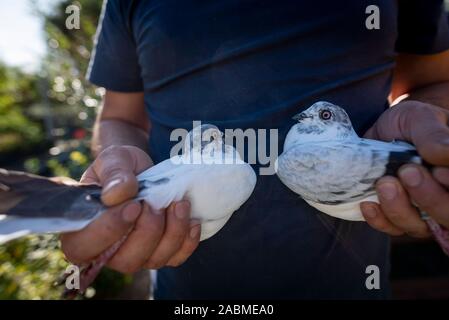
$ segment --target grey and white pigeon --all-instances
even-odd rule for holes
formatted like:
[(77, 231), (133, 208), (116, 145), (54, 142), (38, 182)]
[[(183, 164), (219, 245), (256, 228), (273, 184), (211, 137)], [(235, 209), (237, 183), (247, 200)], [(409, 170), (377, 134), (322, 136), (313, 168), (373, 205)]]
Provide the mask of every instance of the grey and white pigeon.
[[(166, 160), (144, 171), (137, 176), (140, 186), (137, 199), (146, 201), (153, 209), (162, 209), (168, 207), (171, 202), (185, 199), (191, 202), (191, 218), (201, 221), (201, 240), (205, 240), (217, 233), (225, 224), (231, 216), (251, 195), (256, 183), (256, 175), (251, 166), (242, 160), (235, 148), (224, 144), (221, 131), (214, 125), (204, 124), (191, 130), (185, 138), (184, 153)], [(25, 173), (9, 171), (0, 169), (0, 244), (28, 234), (39, 233), (58, 233), (81, 230), (106, 210), (100, 199), (101, 189), (98, 185), (68, 185), (56, 182), (46, 178)], [(123, 239), (110, 249), (96, 264), (96, 273), (118, 249)]]
[[(366, 201), (379, 202), (374, 185), (378, 179), (386, 175), (395, 175), (401, 166), (408, 163), (425, 164), (414, 147), (408, 143), (396, 141), (388, 142), (360, 138), (354, 130), (348, 114), (340, 107), (328, 102), (321, 101), (314, 104), (306, 110), (294, 116), (297, 123), (291, 128), (286, 137), (283, 152), (278, 158), (276, 164), (276, 172), (281, 181), (294, 192), (300, 195), (306, 202), (320, 211), (337, 218), (355, 221), (364, 221), (360, 208), (360, 203)], [(445, 251), (449, 253), (449, 236), (442, 228), (440, 233), (435, 230), (435, 222), (426, 216), (429, 225)]]

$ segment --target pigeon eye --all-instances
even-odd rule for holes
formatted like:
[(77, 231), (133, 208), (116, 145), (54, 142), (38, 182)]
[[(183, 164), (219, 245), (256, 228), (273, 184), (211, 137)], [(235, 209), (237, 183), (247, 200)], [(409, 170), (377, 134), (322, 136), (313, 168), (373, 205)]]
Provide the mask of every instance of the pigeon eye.
[(328, 110), (321, 110), (319, 115), (322, 120), (327, 120), (331, 119), (332, 115), (332, 113)]

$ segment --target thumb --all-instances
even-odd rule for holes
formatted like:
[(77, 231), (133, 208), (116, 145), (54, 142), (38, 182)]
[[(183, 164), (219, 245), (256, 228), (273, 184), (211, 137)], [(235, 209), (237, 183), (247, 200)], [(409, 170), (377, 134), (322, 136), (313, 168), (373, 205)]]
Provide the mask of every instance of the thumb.
[[(136, 176), (136, 174), (142, 170), (142, 168), (136, 168), (140, 161), (136, 158), (143, 157), (133, 149), (122, 147), (113, 146), (106, 149), (98, 156), (93, 165), (93, 169), (98, 179), (99, 183), (103, 186), (101, 199), (106, 206), (113, 206), (122, 203), (127, 200), (134, 198), (138, 192), (138, 182)], [(145, 153), (141, 150), (138, 150), (142, 153)]]
[(133, 198), (137, 195), (138, 191), (138, 182), (133, 172), (125, 169), (120, 169), (115, 172), (111, 175), (107, 175), (102, 182), (103, 187), (102, 192), (101, 198), (103, 203), (107, 206), (113, 206), (121, 203), (125, 201)]
[(421, 124), (417, 125), (416, 130), (412, 130), (411, 135), (411, 139), (415, 145), (421, 157), (433, 165), (445, 166), (449, 166), (449, 128), (447, 125), (447, 118), (441, 119), (430, 115), (421, 121)]

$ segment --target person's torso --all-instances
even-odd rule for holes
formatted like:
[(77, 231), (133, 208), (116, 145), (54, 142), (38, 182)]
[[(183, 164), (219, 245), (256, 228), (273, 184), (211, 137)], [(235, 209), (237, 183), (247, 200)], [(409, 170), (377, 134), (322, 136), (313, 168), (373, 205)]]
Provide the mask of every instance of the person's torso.
[[(282, 152), (284, 136), (293, 123), (292, 116), (319, 100), (326, 100), (346, 108), (358, 133), (362, 135), (386, 108), (394, 64), (397, 14), (396, 1), (387, 0), (371, 1), (301, 1), (297, 0), (271, 1), (229, 0), (224, 1), (176, 0), (135, 1), (129, 15), (130, 26), (136, 45), (145, 93), (145, 102), (152, 124), (149, 155), (157, 162), (168, 158), (170, 149), (177, 141), (170, 142), (170, 132), (177, 128), (192, 129), (192, 120), (215, 124), (221, 129), (279, 129), (278, 152)], [(177, 268), (165, 268), (159, 272), (157, 298), (253, 298), (276, 297), (280, 298), (317, 297), (343, 298), (350, 297), (380, 298), (386, 295), (388, 271), (388, 239), (365, 224), (337, 220), (317, 212), (284, 186), (273, 176), (258, 176), (258, 183), (252, 196), (217, 235), (203, 242), (185, 264)], [(365, 287), (366, 267), (371, 264), (380, 265), (383, 290), (371, 291)], [(368, 30), (365, 24), (367, 17), (366, 8), (373, 3), (380, 8), (380, 29)]]

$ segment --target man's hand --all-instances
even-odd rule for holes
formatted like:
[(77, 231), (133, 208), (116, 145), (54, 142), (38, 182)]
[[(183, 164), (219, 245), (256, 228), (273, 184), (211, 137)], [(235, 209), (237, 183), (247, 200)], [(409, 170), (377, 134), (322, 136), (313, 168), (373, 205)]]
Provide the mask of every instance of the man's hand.
[(372, 202), (365, 202), (361, 204), (362, 212), (367, 222), (375, 229), (394, 235), (408, 234), (415, 237), (426, 237), (431, 235), (426, 223), (421, 219), (420, 214), (415, 205), (428, 214), (437, 222), (449, 229), (449, 167), (449, 150), (449, 111), (432, 105), (410, 100), (401, 102), (384, 113), (370, 130), (366, 133), (365, 138), (389, 141), (394, 139), (408, 141), (415, 145), (420, 155), (429, 163), (436, 166), (431, 172), (419, 165), (405, 165), (398, 172), (399, 179), (392, 177), (384, 177), (377, 182), (376, 189), (379, 197), (380, 205)]
[(103, 186), (102, 195), (102, 202), (111, 208), (81, 231), (61, 235), (62, 248), (68, 259), (75, 263), (88, 263), (132, 230), (121, 247), (107, 265), (111, 268), (124, 273), (133, 273), (143, 268), (156, 269), (166, 266), (177, 266), (184, 262), (198, 246), (200, 235), (200, 222), (190, 220), (190, 205), (188, 201), (173, 202), (165, 211), (156, 211), (150, 208), (147, 204), (131, 200), (138, 194), (138, 184), (136, 175), (152, 165), (152, 161), (145, 152), (135, 146), (113, 146), (104, 150), (82, 176), (81, 182), (89, 184), (95, 183)]

